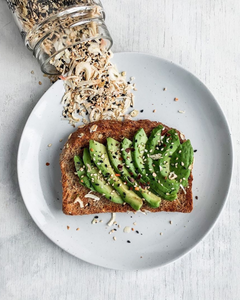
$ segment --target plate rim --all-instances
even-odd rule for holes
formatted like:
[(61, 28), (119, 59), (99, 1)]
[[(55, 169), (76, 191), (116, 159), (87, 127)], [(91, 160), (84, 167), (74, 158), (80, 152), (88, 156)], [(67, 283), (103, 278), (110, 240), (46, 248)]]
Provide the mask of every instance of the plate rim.
[(79, 259), (84, 262), (107, 269), (122, 271), (126, 271), (141, 270), (141, 271), (154, 269), (158, 268), (163, 267), (178, 260), (178, 259), (182, 258), (195, 248), (202, 240), (206, 238), (215, 226), (219, 219), (227, 203), (232, 184), (233, 169), (234, 163), (234, 151), (231, 128), (229, 124), (228, 120), (220, 104), (216, 99), (213, 94), (203, 82), (193, 73), (183, 67), (177, 63), (166, 59), (154, 54), (144, 52), (132, 51), (121, 51), (112, 53), (115, 55), (142, 55), (156, 58), (166, 63), (169, 63), (187, 73), (200, 83), (209, 94), (221, 113), (226, 123), (226, 128), (228, 132), (230, 141), (229, 146), (229, 153), (231, 161), (230, 168), (230, 176), (228, 180), (228, 187), (225, 195), (224, 200), (220, 207), (220, 209), (215, 219), (207, 231), (203, 234), (202, 238), (193, 243), (192, 246), (172, 259), (158, 265), (142, 267), (138, 269), (134, 268), (116, 268), (94, 263), (86, 259), (81, 258), (68, 249), (59, 241), (56, 243), (48, 232), (49, 231), (45, 231), (36, 218), (32, 215), (28, 205), (28, 201), (25, 201), (23, 189), (21, 182), (20, 166), (20, 162), (21, 150), (23, 142), (23, 138), (29, 122), (32, 115), (37, 109), (46, 93), (48, 93), (54, 86), (58, 81), (53, 84), (44, 92), (31, 111), (26, 121), (19, 140), (17, 155), (17, 173), (18, 183), (20, 191), (22, 198), (27, 210), (34, 222), (44, 235), (48, 237), (54, 244), (61, 248), (66, 252), (71, 255)]

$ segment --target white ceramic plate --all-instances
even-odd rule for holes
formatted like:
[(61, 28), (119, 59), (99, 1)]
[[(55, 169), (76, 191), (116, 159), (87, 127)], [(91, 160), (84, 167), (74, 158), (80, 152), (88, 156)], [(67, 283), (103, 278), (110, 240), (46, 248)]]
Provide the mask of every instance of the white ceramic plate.
[[(74, 129), (61, 117), (62, 107), (60, 102), (64, 89), (61, 81), (56, 82), (42, 97), (32, 112), (25, 126), (19, 147), (18, 158), (18, 175), (21, 192), (27, 208), (32, 217), (40, 229), (55, 243), (66, 251), (87, 262), (109, 268), (123, 270), (133, 270), (146, 269), (161, 266), (179, 258), (195, 246), (209, 231), (213, 226), (224, 206), (230, 185), (233, 158), (231, 138), (226, 120), (217, 102), (205, 86), (194, 76), (179, 66), (154, 56), (134, 53), (121, 53), (115, 54), (114, 61), (118, 67), (119, 71), (126, 71), (128, 76), (134, 76), (137, 88), (135, 109), (145, 111), (139, 114), (138, 119), (147, 119), (160, 121), (183, 132), (191, 140), (193, 147), (197, 150), (195, 157), (193, 190), (194, 200), (194, 211), (189, 214), (176, 213), (134, 214), (118, 214), (116, 219), (121, 228), (115, 225), (111, 228), (105, 225), (110, 218), (110, 214), (99, 214), (98, 220), (103, 220), (103, 223), (91, 224), (93, 216), (67, 216), (62, 213), (61, 206), (61, 191), (59, 159), (60, 152), (68, 136)], [(125, 225), (135, 229), (129, 233), (123, 232)], [(113, 227), (117, 229), (113, 235), (108, 233)], [(179, 98), (178, 102), (173, 101), (175, 97)], [(183, 115), (178, 110), (186, 111)], [(197, 201), (194, 196), (199, 196)], [(112, 240), (115, 235), (117, 240)], [(46, 166), (47, 161), (50, 165)]]

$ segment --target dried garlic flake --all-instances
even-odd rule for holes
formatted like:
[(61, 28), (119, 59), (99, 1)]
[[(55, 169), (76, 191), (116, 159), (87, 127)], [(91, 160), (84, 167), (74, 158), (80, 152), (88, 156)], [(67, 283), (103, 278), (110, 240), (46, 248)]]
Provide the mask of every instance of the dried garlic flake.
[(91, 125), (90, 132), (91, 133), (96, 131), (98, 126), (95, 124), (92, 126)]
[(134, 110), (130, 113), (131, 117), (136, 117), (139, 113), (139, 111), (138, 110)]

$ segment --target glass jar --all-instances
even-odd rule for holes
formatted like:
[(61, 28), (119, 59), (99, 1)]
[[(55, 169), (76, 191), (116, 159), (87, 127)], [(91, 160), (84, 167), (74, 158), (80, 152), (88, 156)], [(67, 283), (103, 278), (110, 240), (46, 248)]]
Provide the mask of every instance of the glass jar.
[(20, 30), (22, 37), (27, 48), (31, 50), (38, 61), (43, 72), (50, 75), (60, 74), (52, 63), (56, 57), (61, 56), (63, 52), (72, 47), (91, 40), (102, 40), (102, 42), (107, 49), (110, 49), (112, 45), (112, 39), (105, 24), (105, 14), (100, 0), (7, 0), (8, 6), (12, 10), (16, 24)]

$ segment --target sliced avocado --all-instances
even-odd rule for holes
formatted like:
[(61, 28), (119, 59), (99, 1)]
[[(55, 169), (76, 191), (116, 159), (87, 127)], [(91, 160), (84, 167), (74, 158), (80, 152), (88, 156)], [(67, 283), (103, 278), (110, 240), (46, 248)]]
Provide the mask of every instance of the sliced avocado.
[(175, 173), (177, 176), (176, 180), (179, 182), (185, 187), (188, 185), (188, 179), (190, 175), (191, 170), (189, 168), (192, 164), (194, 155), (192, 146), (190, 140), (188, 140), (181, 144), (179, 145), (177, 149), (173, 154), (171, 158), (170, 165), (170, 171)]
[(132, 141), (126, 138), (124, 138), (121, 144), (121, 153), (125, 164), (129, 171), (132, 176), (136, 179), (138, 175), (136, 172), (132, 157), (132, 150), (133, 148)]
[(156, 148), (161, 142), (161, 132), (164, 126), (160, 125), (158, 126), (152, 130), (151, 134), (146, 143), (146, 150), (148, 150), (144, 152), (145, 166), (147, 170), (152, 169), (153, 171), (154, 167), (153, 164), (153, 160), (150, 156), (151, 154), (155, 154)]
[(135, 135), (133, 139), (133, 145), (134, 151), (132, 151), (132, 154), (133, 162), (135, 166), (136, 173), (140, 173), (143, 177), (145, 179), (146, 177), (146, 172), (145, 165), (143, 160), (146, 143), (148, 139), (146, 134), (142, 127), (140, 128)]
[[(160, 182), (161, 188), (166, 194), (170, 192), (171, 195), (176, 195), (176, 197), (180, 187), (178, 182), (174, 180), (168, 178), (170, 171), (170, 160), (172, 155), (179, 145), (180, 141), (177, 132), (173, 129), (169, 130), (164, 136), (161, 136), (161, 132), (162, 128), (160, 127), (158, 131), (153, 130), (146, 145), (147, 152), (146, 163), (146, 169), (150, 170), (154, 170), (156, 175), (156, 179)], [(155, 155), (155, 160), (153, 160), (151, 154)]]
[[(132, 152), (134, 151), (133, 144), (129, 139), (125, 138), (124, 139), (121, 144), (121, 152), (123, 159), (124, 162), (129, 171), (130, 175), (132, 175), (136, 180), (145, 185), (150, 186), (149, 177), (145, 177), (146, 180), (143, 179), (142, 174), (136, 172), (135, 166), (133, 162), (133, 157)], [(159, 194), (157, 193), (150, 187), (150, 190), (157, 195)]]
[(180, 142), (178, 134), (175, 129), (170, 129), (164, 136), (162, 141), (160, 145), (157, 146), (155, 152), (153, 153), (157, 154), (157, 153), (161, 155), (161, 158), (155, 162), (155, 168), (154, 166), (155, 171), (160, 172), (160, 174), (164, 177), (168, 176), (170, 172), (170, 160), (172, 155), (176, 150), (180, 144)]
[(112, 202), (121, 204), (124, 202), (123, 201), (120, 196), (112, 186), (107, 183), (100, 172), (91, 159), (89, 151), (86, 147), (83, 153), (83, 160), (85, 167), (85, 168), (87, 175), (91, 181), (91, 183), (95, 190), (103, 195)]
[(145, 199), (151, 207), (158, 208), (161, 202), (161, 198), (156, 195), (152, 193), (142, 184), (134, 180), (133, 176), (131, 176), (123, 161), (123, 159), (121, 155), (121, 151), (120, 142), (117, 141), (110, 137), (108, 137), (107, 140), (107, 149), (110, 162), (115, 172), (121, 174), (121, 179), (127, 181), (128, 185), (134, 189), (136, 194), (137, 194)]
[(90, 154), (91, 157), (97, 167), (102, 173), (105, 178), (118, 192), (123, 200), (129, 204), (134, 210), (139, 210), (142, 206), (143, 202), (141, 198), (132, 191), (129, 188), (120, 178), (120, 174), (116, 174), (111, 166), (107, 152), (106, 148), (104, 145), (93, 140), (90, 140), (89, 144)]
[(86, 173), (85, 167), (82, 160), (79, 156), (74, 156), (74, 162), (76, 171), (78, 175), (80, 184), (81, 184), (85, 186), (90, 189), (94, 190), (93, 186), (92, 186), (90, 181)]
[[(133, 142), (133, 146), (134, 150), (132, 154), (133, 161), (136, 168), (136, 172), (140, 173), (145, 181), (150, 183), (150, 186), (156, 193), (157, 191), (158, 195), (167, 200), (172, 200), (176, 199), (177, 195), (177, 190), (173, 187), (174, 183), (170, 180), (166, 180), (160, 173), (158, 177), (154, 171), (154, 168), (149, 165), (151, 164), (146, 165), (147, 169), (145, 167), (146, 157), (150, 157), (150, 153), (153, 153), (154, 149), (153, 147), (157, 140), (152, 137), (156, 134), (155, 130), (151, 136), (151, 143), (148, 144), (149, 149), (145, 149), (148, 139), (144, 130), (140, 128), (134, 137)], [(160, 141), (160, 135), (159, 138)]]

